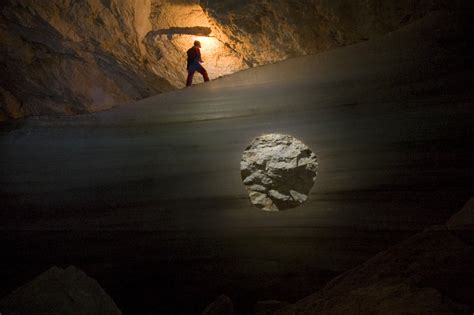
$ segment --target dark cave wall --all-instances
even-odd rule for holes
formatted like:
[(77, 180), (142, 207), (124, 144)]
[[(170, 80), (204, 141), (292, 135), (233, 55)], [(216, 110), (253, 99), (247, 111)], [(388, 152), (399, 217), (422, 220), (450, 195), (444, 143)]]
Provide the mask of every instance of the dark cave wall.
[(259, 1), (251, 0), (240, 1), (228, 0), (207, 0), (201, 1), (201, 5), (215, 22), (221, 25), (224, 31), (230, 37), (230, 45), (239, 52), (245, 53), (246, 57), (252, 64), (257, 65), (301, 55), (312, 54), (333, 48), (352, 44), (388, 33), (414, 21), (432, 10), (455, 8), (460, 5), (454, 2), (441, 0), (408, 0), (400, 1), (360, 0), (263, 0)]

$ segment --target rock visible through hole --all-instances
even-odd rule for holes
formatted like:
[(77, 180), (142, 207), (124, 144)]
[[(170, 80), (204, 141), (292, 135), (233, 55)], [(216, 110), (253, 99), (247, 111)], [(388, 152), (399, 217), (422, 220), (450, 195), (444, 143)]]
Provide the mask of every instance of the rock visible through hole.
[(318, 165), (316, 155), (302, 142), (292, 136), (279, 134), (268, 134), (255, 138), (252, 142), (246, 149), (243, 154), (241, 162), (241, 174), (243, 182), (247, 189), (252, 204), (261, 209), (267, 211), (277, 211), (289, 209), (297, 207), (306, 201), (308, 195), (314, 184), (316, 178)]

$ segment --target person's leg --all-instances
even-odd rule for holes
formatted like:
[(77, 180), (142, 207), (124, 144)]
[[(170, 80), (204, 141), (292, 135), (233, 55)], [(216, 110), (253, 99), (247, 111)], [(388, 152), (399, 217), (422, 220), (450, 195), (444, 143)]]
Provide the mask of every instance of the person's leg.
[(195, 71), (190, 69), (188, 72), (188, 75), (186, 85), (188, 87), (192, 85), (194, 73)]
[(201, 66), (198, 70), (198, 71), (203, 77), (205, 82), (207, 82), (211, 80), (209, 79), (207, 71)]

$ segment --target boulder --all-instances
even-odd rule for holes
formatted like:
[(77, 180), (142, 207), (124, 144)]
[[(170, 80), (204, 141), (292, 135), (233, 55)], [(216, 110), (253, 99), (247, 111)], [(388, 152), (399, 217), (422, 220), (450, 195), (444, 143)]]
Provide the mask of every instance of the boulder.
[(72, 266), (70, 266), (65, 269), (54, 267), (46, 271), (30, 282), (22, 286), (9, 295), (3, 298), (0, 302), (0, 312), (3, 314), (15, 314), (19, 315), (38, 314), (95, 314), (99, 315), (104, 314), (121, 314), (121, 312), (111, 298), (100, 286), (97, 281), (89, 277), (82, 271)]
[(316, 178), (318, 165), (316, 156), (304, 143), (289, 135), (273, 134), (268, 134), (255, 138), (244, 152), (241, 161), (241, 173), (243, 182), (247, 189), (252, 204), (261, 209), (267, 211), (277, 211), (284, 210), (296, 207), (305, 202)]

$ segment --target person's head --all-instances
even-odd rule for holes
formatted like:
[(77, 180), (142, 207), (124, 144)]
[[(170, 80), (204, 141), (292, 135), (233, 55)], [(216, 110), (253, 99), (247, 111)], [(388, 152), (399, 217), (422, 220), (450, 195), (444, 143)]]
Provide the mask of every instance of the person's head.
[(201, 48), (201, 44), (200, 41), (196, 40), (194, 43), (194, 46), (200, 48)]

